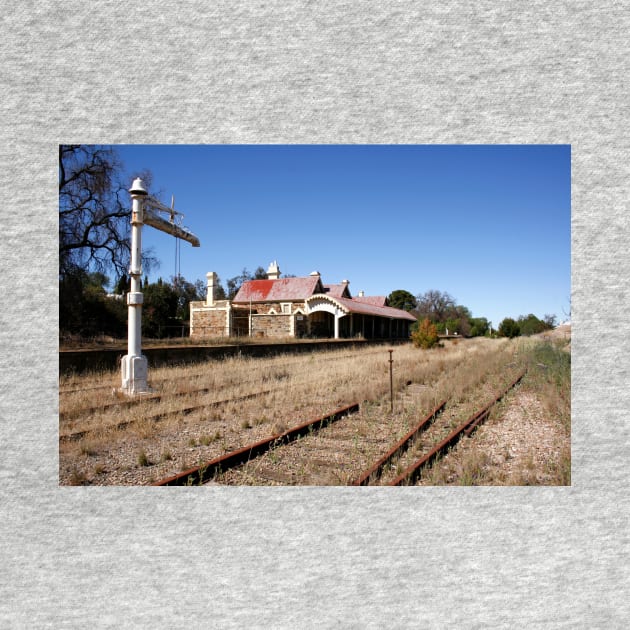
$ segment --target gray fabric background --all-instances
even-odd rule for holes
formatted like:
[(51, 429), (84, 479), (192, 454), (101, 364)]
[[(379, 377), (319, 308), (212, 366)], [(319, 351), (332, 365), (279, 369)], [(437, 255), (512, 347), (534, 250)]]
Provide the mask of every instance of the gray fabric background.
[[(2, 140), (2, 253), (0, 481), (0, 627), (5, 628), (620, 628), (628, 626), (628, 358), (628, 55), (628, 2), (239, 2), (39, 2), (4, 3), (0, 25)], [(572, 144), (573, 481), (571, 488), (274, 489), (234, 488), (59, 488), (57, 472), (57, 145), (61, 142), (114, 143), (568, 143)]]

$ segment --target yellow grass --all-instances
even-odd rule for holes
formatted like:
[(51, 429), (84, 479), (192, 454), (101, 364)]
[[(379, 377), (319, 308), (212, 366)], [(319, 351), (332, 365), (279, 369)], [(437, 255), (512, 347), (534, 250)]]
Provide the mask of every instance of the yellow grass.
[[(137, 397), (131, 407), (104, 407), (128, 399), (115, 391), (121, 380), (118, 372), (110, 372), (82, 376), (74, 375), (60, 380), (60, 437), (82, 430), (89, 433), (79, 441), (60, 441), (60, 483), (132, 484), (147, 483), (178, 472), (185, 465), (194, 465), (355, 402), (389, 400), (389, 348), (385, 345), (263, 358), (235, 357), (189, 366), (150, 368), (150, 387), (162, 397), (160, 403), (151, 402), (148, 397)], [(399, 392), (408, 381), (426, 386), (416, 404), (418, 408), (428, 410), (444, 397), (474, 407), (486, 394), (478, 385), (491, 373), (505, 377), (506, 366), (518, 367), (515, 358), (516, 344), (509, 340), (493, 340), (478, 338), (430, 350), (419, 350), (410, 344), (393, 347), (394, 389)], [(244, 401), (237, 398), (261, 392), (268, 392)], [(185, 414), (177, 411), (195, 406), (199, 408)], [(216, 408), (211, 403), (232, 400)], [(157, 414), (168, 414), (159, 420), (152, 420)], [(122, 422), (130, 422), (125, 428), (115, 428)], [(357, 432), (357, 441), (369, 430)]]

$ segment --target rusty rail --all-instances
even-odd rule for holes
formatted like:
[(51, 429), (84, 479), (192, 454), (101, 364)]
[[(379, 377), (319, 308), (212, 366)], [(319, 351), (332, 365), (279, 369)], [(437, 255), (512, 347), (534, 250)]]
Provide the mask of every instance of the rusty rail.
[(404, 452), (416, 435), (425, 429), (445, 407), (447, 402), (445, 399), (435, 407), (417, 426), (412, 429), (402, 438), (380, 459), (350, 485), (359, 486), (368, 485), (370, 481), (379, 476), (387, 463)]
[(488, 417), (491, 407), (495, 404), (511, 389), (519, 383), (526, 373), (526, 369), (508, 386), (487, 405), (454, 430), (445, 438), (436, 445), (427, 453), (404, 471), (392, 481), (388, 485), (392, 486), (401, 485), (406, 482), (413, 483), (420, 476), (422, 468), (430, 464), (441, 454), (445, 452), (458, 441), (464, 432), (468, 437), (480, 423)]
[[(195, 390), (152, 395), (126, 400), (122, 400), (90, 407), (86, 407), (75, 410), (71, 413), (67, 412), (60, 412), (59, 416), (60, 420), (66, 420), (70, 419), (98, 411), (106, 411), (112, 409), (116, 409), (121, 410), (132, 407), (144, 402), (157, 403), (167, 399), (180, 398), (195, 395), (211, 393), (215, 391), (215, 388), (205, 387)], [(208, 403), (203, 406), (214, 407), (219, 406), (233, 402), (239, 402), (278, 391), (283, 388), (278, 387), (271, 389), (265, 390), (237, 397)], [(188, 413), (198, 407), (196, 407), (191, 407), (181, 411)], [(148, 419), (153, 419), (156, 417), (152, 417)]]
[[(252, 399), (272, 393), (279, 390), (280, 388), (270, 390), (266, 390), (233, 398), (201, 404), (143, 417), (142, 420), (152, 422), (157, 422), (178, 414), (188, 415), (193, 412), (199, 409), (219, 407), (230, 403), (243, 401)], [(89, 429), (59, 436), (59, 442), (64, 442), (75, 441), (83, 438), (97, 429)], [(121, 430), (138, 421), (136, 420), (127, 420), (106, 427), (117, 430)], [(99, 425), (98, 430), (104, 427)], [(183, 395), (185, 394), (175, 394), (175, 396)]]
[(246, 446), (216, 458), (202, 465), (189, 469), (171, 477), (162, 480), (152, 485), (158, 486), (175, 485), (194, 485), (203, 483), (219, 473), (243, 464), (277, 446), (288, 443), (302, 436), (307, 435), (310, 431), (318, 429), (338, 420), (345, 416), (359, 411), (359, 404), (355, 403), (339, 409), (324, 417), (305, 422), (282, 433), (274, 435), (266, 439)]

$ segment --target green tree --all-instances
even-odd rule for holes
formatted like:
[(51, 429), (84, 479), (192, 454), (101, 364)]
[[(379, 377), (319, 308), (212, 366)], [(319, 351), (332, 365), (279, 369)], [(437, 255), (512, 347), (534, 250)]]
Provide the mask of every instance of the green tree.
[(67, 334), (77, 334), (84, 337), (92, 337), (104, 334), (120, 337), (124, 335), (126, 328), (126, 310), (124, 300), (108, 298), (105, 287), (109, 284), (109, 279), (104, 274), (97, 272), (88, 273), (79, 269), (71, 274), (67, 274), (60, 279), (60, 295), (65, 299), (60, 299), (59, 312), (60, 332)]
[(150, 284), (143, 288), (144, 297), (142, 311), (142, 328), (143, 336), (155, 338), (162, 338), (169, 335), (169, 327), (173, 326), (177, 324), (176, 318), (179, 299), (179, 295), (170, 283), (165, 283), (160, 277), (156, 283)]
[[(227, 300), (227, 295), (225, 290), (217, 274), (217, 283), (215, 289), (215, 300)], [(202, 295), (206, 298), (206, 289), (204, 288)]]
[(489, 323), (487, 319), (483, 317), (479, 318), (470, 318), (469, 322), (471, 327), (470, 332), (470, 336), (484, 336), (489, 333)]
[(392, 291), (387, 299), (389, 306), (410, 312), (411, 311), (416, 308), (417, 302), (416, 298), (409, 292), (405, 290), (400, 289)]
[[(119, 295), (124, 295), (129, 291), (130, 285), (130, 278), (125, 274), (120, 276), (117, 282), (115, 287), (114, 292)], [(145, 280), (145, 285), (149, 282)]]
[(444, 323), (445, 333), (447, 329), (449, 334), (462, 334), (461, 330), (462, 326), (462, 320), (459, 318), (448, 318)]
[(190, 315), (189, 308), (190, 301), (201, 301), (205, 299), (206, 288), (202, 280), (197, 280), (194, 284), (187, 281), (181, 276), (176, 276), (171, 279), (171, 284), (177, 296), (177, 305), (175, 317), (183, 321), (188, 320)]
[(546, 322), (541, 320), (531, 313), (528, 315), (519, 317), (518, 322), (520, 330), (520, 334), (527, 336), (540, 333), (551, 328)]
[(435, 290), (431, 290), (417, 296), (417, 304), (413, 312), (417, 317), (420, 320), (426, 317), (430, 321), (435, 324), (440, 334), (444, 334), (448, 328), (449, 334), (454, 333), (464, 336), (469, 336), (471, 331), (472, 324), (470, 322), (472, 314), (468, 308), (462, 305), (458, 305), (453, 297), (448, 293)]
[(499, 336), (504, 337), (512, 338), (516, 337), (520, 335), (520, 331), (519, 324), (512, 318), (504, 318), (500, 324), (498, 330)]

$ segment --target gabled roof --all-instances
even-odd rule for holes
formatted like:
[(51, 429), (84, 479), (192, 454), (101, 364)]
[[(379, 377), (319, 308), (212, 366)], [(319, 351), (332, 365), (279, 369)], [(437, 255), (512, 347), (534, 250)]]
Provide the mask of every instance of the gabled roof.
[(353, 298), (337, 298), (324, 294), (319, 295), (315, 294), (309, 299), (309, 303), (315, 302), (319, 299), (323, 299), (334, 304), (341, 306), (342, 310), (348, 313), (353, 313), (376, 316), (394, 319), (402, 319), (410, 321), (416, 321), (416, 317), (407, 311), (386, 306), (379, 306), (363, 302), (360, 302)]
[(387, 300), (385, 296), (373, 296), (351, 297), (346, 283), (334, 285), (323, 285), (319, 275), (311, 275), (307, 277), (296, 277), (273, 279), (250, 280), (243, 283), (233, 300), (234, 304), (244, 304), (266, 302), (276, 302), (303, 301), (316, 295), (339, 305), (347, 313), (354, 313), (379, 316), (389, 318), (416, 321), (415, 317), (406, 311), (386, 306)]
[(342, 283), (340, 284), (324, 284), (324, 293), (333, 297), (345, 297), (350, 298), (351, 296), (347, 284)]
[(239, 303), (279, 301), (291, 301), (304, 300), (315, 293), (323, 293), (323, 287), (319, 277), (315, 276), (300, 278), (287, 278), (246, 281), (242, 284), (233, 301), (235, 303)]
[(386, 296), (355, 296), (353, 299), (356, 301), (374, 305), (375, 306), (387, 306), (387, 300)]
[(366, 314), (389, 318), (399, 319), (403, 319), (411, 321), (416, 321), (416, 317), (406, 311), (386, 306), (382, 306), (359, 301), (353, 299), (337, 298), (338, 302), (347, 308), (349, 312)]

